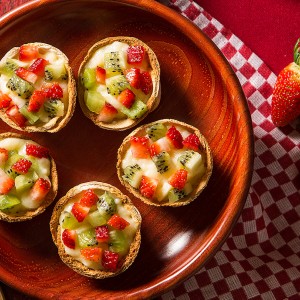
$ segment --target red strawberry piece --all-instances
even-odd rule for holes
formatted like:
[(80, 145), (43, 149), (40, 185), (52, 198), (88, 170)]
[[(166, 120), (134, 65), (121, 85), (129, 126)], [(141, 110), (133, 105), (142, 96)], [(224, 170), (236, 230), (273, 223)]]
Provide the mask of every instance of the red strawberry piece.
[(39, 158), (48, 158), (49, 156), (49, 150), (46, 148), (42, 146), (34, 144), (27, 143), (26, 146), (26, 154), (29, 155)]
[(91, 207), (97, 203), (98, 199), (98, 197), (92, 189), (87, 189), (89, 190), (84, 191), (83, 195), (79, 202), (81, 204), (84, 206)]
[(19, 67), (15, 72), (17, 76), (33, 84), (37, 81), (38, 77), (36, 74), (22, 67)]
[(46, 98), (53, 99), (59, 99), (63, 98), (63, 90), (59, 84), (58, 83), (55, 83), (51, 84), (47, 84), (42, 87), (42, 91), (44, 92)]
[(9, 107), (6, 111), (7, 116), (15, 123), (19, 126), (22, 127), (24, 127), (27, 120), (19, 111), (19, 109), (17, 105), (12, 105), (14, 106)]
[(33, 60), (37, 58), (38, 58), (38, 47), (37, 47), (33, 45), (25, 44), (26, 45), (22, 45), (19, 50), (19, 60), (22, 61), (28, 61)]
[(38, 112), (44, 103), (46, 99), (45, 96), (44, 92), (36, 90), (37, 91), (34, 91), (30, 98), (28, 106), (28, 111), (33, 112)]
[(195, 151), (198, 151), (200, 147), (200, 142), (199, 137), (195, 134), (193, 133), (189, 135), (183, 140), (183, 144), (185, 148), (191, 149)]
[(29, 170), (32, 164), (32, 162), (24, 158), (22, 158), (17, 161), (17, 162), (12, 165), (12, 169), (16, 172), (20, 174), (26, 174)]
[(85, 248), (80, 250), (81, 255), (86, 259), (91, 261), (98, 262), (100, 261), (102, 254), (102, 249), (98, 247), (94, 247), (92, 248)]
[(99, 114), (97, 118), (98, 121), (107, 122), (111, 122), (115, 117), (118, 113), (118, 110), (114, 107), (108, 103), (105, 103), (104, 107), (102, 109)]
[(131, 68), (124, 71), (125, 76), (130, 85), (134, 88), (139, 89), (141, 84), (141, 73), (139, 68)]
[(8, 108), (10, 105), (12, 100), (8, 95), (3, 93), (0, 90), (0, 109), (4, 108)]
[(84, 206), (78, 202), (75, 202), (72, 207), (71, 211), (73, 215), (74, 215), (78, 222), (82, 222), (88, 214), (90, 208), (85, 206)]
[(1, 168), (0, 170), (0, 195), (5, 194), (7, 194), (14, 186), (14, 180), (7, 175)]
[(149, 138), (147, 137), (131, 137), (130, 141), (131, 145), (131, 152), (133, 157), (138, 158), (149, 158), (149, 153), (150, 155), (149, 148)]
[(129, 46), (127, 50), (127, 62), (130, 64), (141, 64), (145, 56), (145, 51), (144, 47), (139, 45), (134, 45), (136, 46)]
[(104, 68), (98, 67), (96, 69), (96, 81), (101, 84), (105, 84), (106, 74), (106, 70)]
[(75, 249), (76, 243), (76, 231), (74, 230), (65, 229), (62, 234), (62, 240), (65, 246), (72, 249)]
[(154, 195), (158, 184), (158, 182), (157, 180), (146, 176), (142, 176), (141, 182), (140, 185), (140, 192), (144, 197), (149, 198), (153, 198)]
[(146, 71), (141, 73), (141, 87), (140, 87), (144, 94), (149, 94), (153, 87), (153, 84), (151, 76), (149, 72)]
[(108, 220), (107, 224), (118, 230), (122, 230), (126, 228), (126, 227), (131, 224), (128, 222), (123, 218), (116, 214), (115, 214)]
[(103, 226), (98, 226), (95, 228), (96, 238), (98, 242), (103, 243), (108, 242), (109, 240), (109, 230), (107, 225), (101, 225)]
[(107, 270), (113, 272), (115, 272), (117, 269), (119, 257), (119, 254), (108, 250), (104, 250), (102, 256), (102, 266)]
[(38, 58), (29, 66), (28, 70), (34, 73), (39, 76), (44, 76), (45, 67), (49, 62), (46, 60), (42, 58)]
[(181, 134), (176, 128), (175, 126), (171, 126), (168, 130), (166, 134), (166, 135), (171, 142), (175, 148), (179, 149), (183, 148), (183, 138)]
[(40, 201), (44, 199), (50, 190), (51, 186), (50, 182), (47, 180), (43, 178), (39, 178), (34, 184), (30, 192), (30, 196), (33, 200), (38, 201)]
[(163, 137), (164, 138), (161, 138), (152, 144), (151, 143), (150, 150), (150, 156), (152, 157), (157, 155), (163, 151), (169, 152), (171, 149), (170, 144), (167, 138)]
[(8, 159), (8, 150), (3, 148), (0, 148), (0, 166), (3, 166), (6, 162)]
[(127, 89), (124, 89), (120, 94), (117, 99), (121, 103), (126, 107), (128, 108), (132, 108), (131, 107), (135, 101), (135, 95), (131, 90)]
[(183, 169), (179, 169), (170, 177), (169, 181), (168, 181), (170, 185), (171, 185), (175, 188), (181, 190), (183, 189), (186, 183), (187, 179), (188, 172), (187, 171)]

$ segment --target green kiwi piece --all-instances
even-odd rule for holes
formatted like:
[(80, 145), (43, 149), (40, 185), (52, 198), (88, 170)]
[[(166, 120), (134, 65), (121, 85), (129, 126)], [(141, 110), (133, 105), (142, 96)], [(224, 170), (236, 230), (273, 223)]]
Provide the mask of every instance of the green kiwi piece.
[(68, 79), (68, 75), (64, 64), (49, 64), (45, 66), (45, 72), (44, 70), (45, 80), (48, 81), (59, 80), (59, 79), (63, 80), (67, 80)]
[(0, 195), (0, 210), (3, 210), (11, 208), (21, 203), (21, 202), (17, 197), (10, 195)]
[(129, 183), (132, 187), (137, 188), (139, 187), (140, 182), (143, 175), (142, 169), (141, 168), (138, 164), (134, 164), (134, 165), (127, 166), (124, 170), (124, 174), (122, 177), (123, 179)]
[(9, 89), (17, 94), (21, 97), (25, 99), (29, 99), (32, 94), (34, 90), (34, 88), (30, 83), (26, 81), (14, 74), (8, 81), (6, 85)]
[(128, 88), (128, 89), (130, 88), (130, 84), (129, 83), (124, 75), (117, 75), (106, 79), (106, 83), (107, 89), (108, 94), (110, 94), (114, 96), (118, 96), (122, 91)]
[(156, 166), (157, 170), (160, 174), (162, 174), (168, 171), (169, 169), (170, 164), (171, 160), (169, 153), (165, 151), (162, 151), (162, 152), (152, 157), (152, 159)]
[(147, 105), (143, 102), (139, 100), (136, 100), (133, 104), (131, 108), (129, 109), (125, 107), (123, 107), (119, 110), (126, 115), (131, 119), (137, 119), (141, 117), (146, 113), (147, 109)]
[(165, 136), (167, 131), (167, 127), (164, 124), (160, 123), (156, 123), (146, 129), (146, 131), (150, 139), (154, 142), (161, 138)]
[(97, 203), (97, 208), (100, 213), (105, 216), (106, 215), (111, 215), (115, 213), (117, 207), (113, 197), (107, 192), (105, 192), (99, 199)]
[(96, 237), (96, 234), (94, 229), (88, 229), (78, 234), (78, 240), (79, 246), (80, 248), (84, 248), (98, 244)]

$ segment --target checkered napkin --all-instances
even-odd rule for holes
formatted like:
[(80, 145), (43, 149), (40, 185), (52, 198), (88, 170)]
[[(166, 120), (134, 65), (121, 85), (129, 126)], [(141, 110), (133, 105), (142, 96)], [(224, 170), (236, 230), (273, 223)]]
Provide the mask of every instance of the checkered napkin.
[(255, 145), (254, 173), (251, 188), (243, 211), (229, 238), (215, 256), (201, 271), (171, 291), (161, 296), (162, 300), (213, 299), (300, 299), (300, 171), (300, 132), (296, 128), (296, 122), (282, 130), (274, 127), (270, 117), (270, 107), (272, 91), (277, 77), (271, 72), (266, 64), (256, 55), (237, 37), (193, 1), (183, 0), (161, 1), (171, 6), (198, 26), (204, 33), (208, 35), (225, 56), (236, 73), (245, 93), (253, 122)]

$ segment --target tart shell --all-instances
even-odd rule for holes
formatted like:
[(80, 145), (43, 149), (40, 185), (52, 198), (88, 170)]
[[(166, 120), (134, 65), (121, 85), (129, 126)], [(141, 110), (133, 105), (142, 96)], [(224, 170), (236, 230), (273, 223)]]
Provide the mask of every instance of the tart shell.
[[(50, 163), (50, 174), (49, 178), (51, 182), (51, 188), (46, 197), (42, 203), (37, 209), (33, 210), (28, 210), (21, 214), (7, 214), (0, 210), (0, 220), (11, 222), (18, 222), (31, 220), (34, 217), (44, 212), (47, 207), (52, 203), (55, 198), (57, 194), (58, 188), (58, 179), (56, 165), (54, 160), (51, 156), (49, 157)], [(31, 141), (35, 141), (29, 137), (14, 133), (2, 133), (0, 136), (0, 140), (7, 138), (18, 138)]]
[[(120, 36), (115, 37), (109, 37), (102, 40), (94, 44), (89, 50), (83, 61), (80, 66), (78, 73), (78, 93), (79, 103), (84, 114), (88, 118), (96, 125), (103, 129), (119, 131), (125, 130), (133, 127), (141, 121), (152, 111), (156, 109), (159, 104), (161, 96), (160, 75), (160, 66), (157, 58), (155, 54), (151, 48), (146, 44), (140, 40), (136, 38), (132, 37)], [(147, 104), (147, 110), (143, 116), (135, 120), (129, 119), (130, 118), (123, 119), (119, 119), (115, 120), (111, 123), (102, 122), (97, 120), (97, 115), (89, 110), (86, 105), (84, 100), (84, 96), (85, 88), (81, 81), (81, 75), (82, 75), (86, 65), (95, 52), (101, 48), (116, 41), (123, 42), (129, 45), (139, 45), (143, 46), (146, 51), (148, 55), (149, 63), (152, 69), (151, 72), (151, 76), (153, 84), (153, 88), (152, 93), (146, 104)]]
[[(74, 78), (73, 72), (69, 64), (69, 60), (63, 52), (57, 48), (51, 45), (44, 43), (37, 42), (33, 43), (28, 43), (24, 45), (34, 45), (41, 49), (45, 51), (53, 50), (58, 56), (63, 58), (65, 62), (65, 66), (68, 74), (68, 103), (66, 112), (64, 116), (60, 117), (51, 119), (48, 123), (43, 124), (40, 126), (28, 125), (30, 126), (21, 127), (12, 121), (6, 114), (4, 110), (0, 110), (0, 118), (5, 122), (11, 127), (20, 131), (31, 132), (48, 132), (52, 133), (56, 132), (65, 127), (73, 115), (75, 110), (77, 90), (76, 89), (76, 82)], [(19, 52), (20, 47), (15, 47), (6, 53), (6, 55), (0, 61), (5, 61), (9, 58), (15, 57)]]
[[(207, 185), (213, 169), (213, 159), (211, 150), (206, 140), (197, 128), (183, 122), (171, 119), (162, 119), (139, 127), (129, 134), (123, 141), (118, 151), (117, 164), (117, 172), (120, 182), (125, 186), (127, 190), (131, 193), (137, 198), (141, 200), (145, 203), (149, 205), (158, 206), (164, 206), (177, 207), (186, 205), (190, 203), (198, 197)], [(172, 203), (168, 202), (154, 202), (140, 194), (138, 190), (134, 188), (126, 181), (122, 177), (124, 174), (122, 168), (122, 159), (125, 155), (127, 151), (130, 147), (130, 141), (131, 137), (136, 136), (146, 136), (146, 129), (152, 125), (159, 122), (167, 126), (175, 125), (173, 126), (179, 126), (187, 130), (192, 133), (195, 133), (198, 137), (202, 146), (205, 159), (206, 163), (206, 171), (200, 180), (197, 186), (193, 188), (193, 191), (187, 196), (182, 199)]]
[[(58, 249), (58, 253), (62, 261), (68, 266), (81, 275), (98, 279), (102, 279), (115, 276), (125, 271), (134, 261), (138, 253), (141, 242), (141, 237), (140, 228), (142, 219), (139, 212), (128, 197), (123, 194), (115, 187), (105, 183), (93, 181), (91, 182), (83, 183), (74, 187), (68, 191), (66, 195), (64, 196), (57, 202), (52, 214), (50, 222), (50, 229), (52, 236), (52, 238)], [(117, 272), (113, 272), (101, 270), (95, 270), (86, 266), (66, 253), (64, 249), (64, 245), (61, 240), (61, 229), (59, 225), (59, 218), (64, 209), (64, 207), (68, 201), (72, 199), (74, 196), (87, 189), (98, 189), (110, 192), (121, 200), (126, 209), (131, 212), (133, 218), (138, 224), (137, 231), (128, 253), (125, 258), (123, 265)]]

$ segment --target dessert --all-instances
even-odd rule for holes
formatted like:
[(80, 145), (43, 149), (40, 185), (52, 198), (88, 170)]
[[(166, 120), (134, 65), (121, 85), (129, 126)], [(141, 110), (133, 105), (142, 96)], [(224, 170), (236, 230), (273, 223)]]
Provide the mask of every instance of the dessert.
[(117, 168), (118, 176), (122, 184), (132, 193), (147, 204), (159, 206), (180, 206), (188, 204), (196, 198), (203, 190), (207, 184), (212, 172), (213, 162), (211, 152), (206, 140), (200, 133), (198, 129), (185, 123), (169, 119), (161, 120), (139, 127), (126, 137), (123, 142), (118, 151), (118, 157)]
[(123, 195), (120, 191), (111, 185), (99, 182), (87, 182), (74, 187), (63, 197), (58, 201), (55, 207), (51, 218), (50, 225), (53, 240), (58, 248), (58, 252), (63, 262), (77, 272), (83, 275), (99, 279), (115, 276), (126, 270), (133, 262), (139, 250), (141, 239), (140, 231), (141, 217), (138, 211), (127, 196)]
[(42, 43), (29, 43), (11, 49), (0, 61), (0, 116), (2, 120), (12, 127), (21, 131), (34, 132), (56, 132), (66, 125), (72, 116), (75, 108), (76, 100), (76, 84), (67, 57), (58, 49), (50, 45)]
[(54, 160), (50, 157), (48, 149), (25, 137), (18, 134), (8, 133), (4, 133), (0, 135), (0, 220), (11, 222), (23, 221), (28, 220), (41, 213), (46, 209), (54, 199), (57, 193), (58, 185), (56, 167)]
[(107, 38), (98, 42), (92, 46), (81, 65), (79, 69), (78, 78), (79, 78), (78, 87), (79, 102), (85, 115), (97, 125), (102, 128), (113, 130), (124, 130), (132, 127), (146, 117), (148, 113), (155, 109), (159, 103), (160, 99), (160, 67), (155, 53), (144, 43), (136, 38), (119, 36)]

